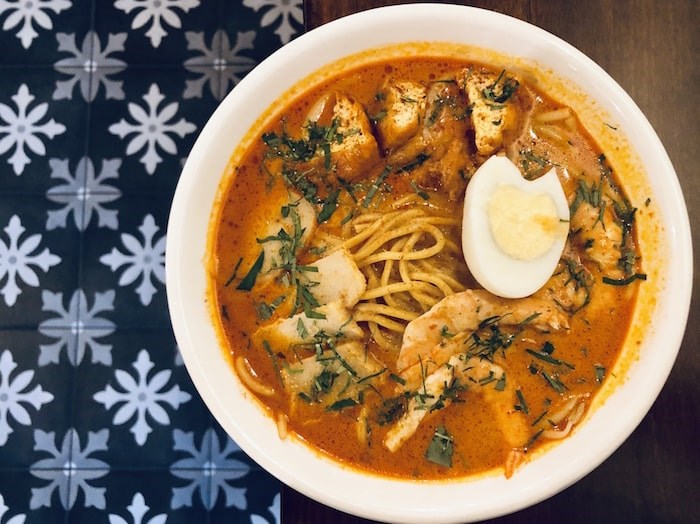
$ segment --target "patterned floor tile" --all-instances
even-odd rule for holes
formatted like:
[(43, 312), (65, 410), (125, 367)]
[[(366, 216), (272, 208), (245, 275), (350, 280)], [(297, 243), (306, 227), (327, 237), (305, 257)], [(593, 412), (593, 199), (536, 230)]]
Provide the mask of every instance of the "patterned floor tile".
[[(90, 130), (90, 157), (94, 163), (110, 161), (118, 163), (117, 176), (109, 184), (124, 193), (141, 194), (145, 192), (160, 192), (168, 200), (174, 189), (186, 158), (199, 132), (218, 104), (210, 89), (203, 85), (200, 93), (187, 94), (189, 82), (198, 78), (197, 74), (180, 68), (149, 69), (129, 68), (114, 75), (112, 79), (123, 83), (125, 96), (120, 99), (108, 99), (98, 96), (91, 105), (92, 114), (107, 115), (103, 118), (92, 118)], [(220, 85), (220, 74), (209, 67), (212, 76), (204, 81)]]
[(178, 353), (170, 325), (164, 283), (164, 250), (170, 201), (185, 160), (199, 132), (224, 96), (265, 57), (301, 33), (301, 0), (35, 0), (0, 1), (0, 413), (0, 523), (250, 523), (279, 522), (279, 483), (246, 456), (215, 422), (192, 385)]
[(61, 504), (58, 493), (54, 491), (50, 497), (35, 496), (35, 490), (40, 490), (46, 482), (26, 470), (3, 472), (3, 474), (11, 477), (11, 481), (5, 482), (0, 482), (0, 522), (11, 524), (66, 524), (67, 512)]
[(62, 80), (62, 75), (50, 68), (35, 68), (19, 68), (11, 74), (0, 74), (0, 140), (4, 141), (0, 152), (0, 190), (3, 194), (16, 193), (43, 193), (57, 183), (51, 176), (51, 159), (78, 158), (84, 155), (87, 139), (88, 106), (82, 99), (54, 100), (55, 85)]
[(150, 1), (132, 2), (97, 2), (96, 9), (95, 30), (102, 37), (109, 34), (128, 34), (125, 45), (124, 57), (131, 64), (145, 65), (162, 64), (182, 64), (182, 56), (187, 56), (188, 50), (187, 34), (192, 31), (200, 31), (212, 34), (220, 22), (222, 10), (222, 0), (171, 0), (160, 3)]
[(101, 339), (101, 344), (110, 351), (110, 362), (93, 364), (83, 362), (78, 371), (76, 380), (75, 427), (84, 430), (108, 429), (110, 433), (109, 449), (105, 458), (112, 468), (141, 468), (169, 467), (175, 462), (176, 432), (192, 432), (209, 425), (210, 415), (193, 386), (181, 361), (171, 332), (163, 330), (127, 331), (119, 330)]
[(69, 294), (77, 287), (81, 244), (80, 234), (73, 229), (59, 229), (47, 232), (48, 203), (43, 196), (0, 194), (0, 250), (8, 250), (0, 260), (0, 328), (37, 326), (45, 317), (43, 310), (43, 295), (45, 291)]
[(89, 294), (113, 291), (115, 308), (110, 317), (120, 328), (170, 328), (165, 289), (164, 259), (165, 249), (165, 239), (169, 206), (168, 198), (156, 195), (122, 196), (114, 202), (119, 230), (102, 228), (92, 225), (86, 231), (84, 237), (84, 254), (81, 284), (83, 290)]
[[(35, 437), (37, 430), (65, 432), (69, 429), (73, 408), (72, 404), (73, 390), (73, 369), (67, 361), (53, 363), (41, 364), (42, 354), (47, 345), (44, 337), (35, 330), (12, 330), (2, 329), (0, 333), (0, 463), (3, 467), (26, 468), (39, 458), (40, 453), (37, 449)], [(0, 480), (0, 494), (2, 491), (2, 484)]]
[(0, 33), (0, 65), (26, 64), (37, 65), (50, 65), (60, 58), (60, 32), (63, 28), (84, 33), (88, 31), (92, 23), (94, 0), (46, 0), (44, 1), (24, 2), (14, 1), (4, 2), (0, 6), (0, 25), (3, 29)]

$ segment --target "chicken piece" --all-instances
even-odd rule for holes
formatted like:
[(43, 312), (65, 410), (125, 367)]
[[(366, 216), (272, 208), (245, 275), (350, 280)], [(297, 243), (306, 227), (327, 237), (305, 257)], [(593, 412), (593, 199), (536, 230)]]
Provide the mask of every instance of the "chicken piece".
[(412, 397), (408, 404), (406, 411), (391, 429), (385, 434), (384, 445), (389, 451), (394, 452), (415, 433), (423, 419), (441, 398), (445, 390), (454, 380), (456, 367), (459, 363), (458, 357), (452, 357), (447, 365), (441, 367), (426, 377), (417, 395)]
[(425, 115), (422, 120), (423, 124), (421, 131), (389, 157), (388, 163), (405, 170), (423, 187), (432, 188), (441, 187), (452, 201), (461, 197), (466, 185), (466, 180), (475, 169), (470, 153), (467, 138), (468, 124), (466, 116), (467, 110), (464, 99), (457, 86), (451, 82), (434, 82), (427, 91)]
[(366, 279), (347, 250), (343, 248), (335, 251), (311, 264), (318, 271), (305, 273), (309, 280), (317, 283), (309, 290), (320, 304), (326, 304), (337, 300), (347, 307), (352, 307), (357, 303), (367, 287)]
[(503, 72), (499, 75), (486, 71), (476, 71), (470, 68), (462, 71), (458, 76), (458, 84), (465, 92), (471, 108), (471, 121), (474, 131), (476, 148), (479, 155), (486, 157), (492, 155), (503, 146), (505, 132), (515, 126), (517, 118), (517, 113), (511, 97), (520, 84), (517, 80)]
[(299, 221), (298, 225), (301, 235), (299, 248), (303, 247), (312, 236), (316, 228), (316, 213), (312, 205), (298, 194), (290, 191), (287, 195), (287, 200), (280, 202), (280, 208), (287, 206), (292, 206), (294, 210), (285, 216), (281, 213), (274, 219), (268, 222), (267, 226), (259, 238), (264, 253), (264, 257), (258, 282), (262, 285), (272, 280), (279, 272), (277, 268), (284, 264), (284, 258), (285, 242), (277, 239), (282, 229), (291, 238), (295, 238), (295, 225), (294, 214), (298, 215)]
[(581, 203), (571, 218), (571, 230), (576, 232), (575, 241), (585, 247), (582, 257), (595, 263), (603, 274), (611, 278), (624, 278), (624, 273), (618, 262), (622, 258), (623, 232), (621, 225), (615, 218), (612, 205), (606, 205), (608, 201), (603, 201), (599, 207), (586, 202)]
[(561, 258), (554, 273), (543, 287), (532, 296), (546, 299), (554, 302), (569, 314), (573, 314), (589, 304), (594, 279), (590, 273), (582, 263), (578, 252), (572, 248), (571, 242), (567, 241)]
[(385, 102), (385, 115), (378, 122), (376, 128), (382, 146), (386, 151), (391, 151), (404, 144), (419, 131), (425, 111), (426, 101), (426, 89), (423, 85), (416, 82), (390, 80), (384, 90)]
[[(311, 121), (330, 128), (337, 126), (333, 131), (333, 136), (328, 139), (328, 151), (322, 150), (301, 169), (307, 168), (330, 167), (338, 177), (350, 181), (362, 179), (380, 159), (378, 144), (373, 134), (371, 123), (362, 104), (341, 93), (335, 93), (334, 97), (329, 95), (322, 99), (325, 107), (313, 110), (312, 118), (318, 118)], [(306, 127), (307, 140), (314, 126)], [(332, 112), (327, 110), (332, 103)]]
[(381, 372), (384, 368), (380, 362), (366, 352), (365, 345), (357, 341), (344, 341), (337, 344), (333, 350), (326, 350), (321, 354), (308, 357), (281, 370), (282, 378), (285, 386), (294, 394), (290, 396), (293, 403), (298, 399), (300, 393), (315, 401), (328, 405), (342, 398), (355, 399), (361, 390), (374, 384), (383, 382), (385, 378)]
[[(424, 314), (408, 323), (403, 335), (402, 344), (397, 361), (397, 369), (409, 388), (415, 389), (420, 382), (422, 373), (427, 373), (449, 361), (450, 357), (465, 350), (464, 340), (485, 321), (491, 319), (493, 324), (512, 326), (526, 325), (542, 330), (569, 328), (565, 314), (559, 311), (551, 301), (531, 297), (512, 300), (499, 298), (483, 290), (467, 290), (449, 296), (441, 300)], [(445, 339), (445, 333), (450, 333), (453, 337)]]
[(456, 384), (478, 384), (470, 390), (480, 395), (492, 410), (505, 439), (512, 448), (522, 447), (529, 440), (530, 430), (527, 421), (514, 407), (517, 403), (516, 392), (517, 386), (513, 380), (504, 381), (502, 390), (484, 385), (479, 385), (481, 381), (495, 377), (500, 378), (506, 374), (502, 367), (487, 360), (473, 357), (464, 362), (459, 357), (452, 355), (445, 366), (440, 367), (423, 380), (417, 394), (411, 398), (406, 411), (395, 425), (387, 432), (384, 442), (385, 447), (393, 452), (414, 434), (423, 420), (439, 402), (445, 405), (450, 402), (450, 397), (444, 393)]
[(258, 329), (254, 334), (253, 338), (257, 341), (267, 340), (273, 347), (284, 347), (312, 343), (317, 335), (325, 333), (332, 337), (338, 335), (350, 339), (361, 339), (365, 335), (362, 329), (352, 318), (351, 312), (338, 300), (319, 307), (314, 311), (318, 314), (312, 318), (307, 316), (305, 312), (299, 313), (288, 318), (281, 318)]

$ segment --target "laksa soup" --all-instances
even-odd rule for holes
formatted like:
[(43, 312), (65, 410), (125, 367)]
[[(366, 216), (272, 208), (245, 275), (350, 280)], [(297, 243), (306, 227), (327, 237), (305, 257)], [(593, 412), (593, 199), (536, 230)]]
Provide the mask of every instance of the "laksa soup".
[(391, 477), (429, 479), (462, 477), (500, 468), (508, 477), (537, 449), (570, 435), (585, 416), (617, 360), (629, 330), (639, 287), (646, 279), (637, 240), (636, 209), (646, 204), (631, 202), (613, 167), (573, 110), (546, 92), (524, 71), (453, 57), (402, 55), (337, 69), (270, 110), (245, 146), (234, 153), (213, 214), (209, 243), (209, 300), (232, 370), (276, 421), (280, 438), (296, 438), (338, 461), (362, 470)]

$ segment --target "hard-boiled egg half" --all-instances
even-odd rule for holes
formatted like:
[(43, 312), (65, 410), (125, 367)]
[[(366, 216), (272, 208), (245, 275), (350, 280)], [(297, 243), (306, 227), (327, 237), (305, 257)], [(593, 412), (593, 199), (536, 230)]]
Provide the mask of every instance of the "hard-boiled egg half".
[(542, 287), (553, 274), (563, 251), (569, 229), (569, 207), (555, 168), (535, 180), (530, 181), (524, 178), (517, 166), (504, 156), (493, 156), (481, 165), (471, 179), (466, 189), (463, 216), (462, 243), (465, 260), (474, 278), (488, 291), (503, 298), (520, 298), (531, 295)]

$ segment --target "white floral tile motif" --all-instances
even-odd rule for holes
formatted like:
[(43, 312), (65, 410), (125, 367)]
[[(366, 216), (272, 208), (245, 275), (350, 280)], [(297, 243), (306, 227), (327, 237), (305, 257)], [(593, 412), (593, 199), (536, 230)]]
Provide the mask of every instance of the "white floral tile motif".
[(145, 518), (151, 508), (146, 504), (144, 496), (139, 492), (135, 493), (130, 505), (126, 507), (130, 520), (127, 520), (120, 515), (116, 514), (109, 514), (109, 524), (164, 524), (167, 520), (167, 514), (163, 513), (151, 516), (147, 519)]
[(128, 14), (135, 14), (131, 24), (132, 29), (137, 30), (149, 26), (145, 34), (149, 37), (151, 44), (154, 48), (158, 48), (168, 33), (164, 28), (164, 24), (173, 28), (178, 29), (182, 26), (181, 15), (186, 13), (200, 5), (200, 0), (115, 0), (114, 7)]
[(147, 94), (142, 97), (146, 104), (145, 108), (135, 103), (128, 103), (129, 115), (134, 122), (130, 122), (123, 118), (109, 127), (109, 132), (123, 139), (130, 137), (125, 153), (127, 155), (134, 155), (145, 148), (145, 152), (139, 160), (145, 167), (148, 174), (152, 175), (162, 160), (159, 150), (171, 155), (176, 155), (178, 148), (176, 143), (171, 134), (183, 138), (196, 130), (196, 126), (182, 117), (176, 121), (179, 103), (174, 101), (161, 108), (161, 104), (165, 99), (158, 85), (154, 83), (150, 87)]
[(282, 44), (287, 44), (298, 31), (293, 27), (292, 21), (303, 24), (302, 0), (243, 0), (243, 5), (255, 10), (264, 12), (260, 22), (261, 26), (265, 27), (278, 24), (274, 32), (278, 35)]
[(10, 218), (8, 225), (3, 228), (7, 241), (0, 234), (0, 284), (4, 281), (4, 285), (0, 291), (6, 305), (10, 307), (14, 306), (18, 297), (22, 292), (20, 284), (37, 287), (41, 284), (37, 270), (48, 272), (50, 268), (61, 262), (61, 258), (50, 252), (48, 248), (41, 250), (42, 234), (23, 235), (26, 230), (22, 224), (21, 220), (16, 214)]
[(5, 349), (0, 354), (0, 446), (4, 446), (13, 432), (12, 422), (26, 426), (32, 425), (32, 417), (27, 407), (31, 407), (38, 412), (46, 404), (51, 402), (54, 398), (50, 392), (44, 391), (41, 385), (35, 384), (32, 388), (35, 372), (29, 369), (15, 373), (17, 365), (9, 349)]
[(24, 524), (26, 520), (26, 514), (16, 514), (13, 516), (9, 516), (5, 520), (5, 515), (10, 513), (10, 508), (5, 504), (4, 497), (1, 493), (0, 496), (0, 522), (4, 522), (6, 524)]
[(161, 370), (151, 374), (154, 365), (146, 348), (138, 352), (137, 360), (132, 363), (132, 367), (137, 371), (135, 376), (120, 368), (115, 371), (117, 390), (109, 383), (105, 389), (96, 393), (93, 397), (95, 401), (103, 405), (106, 410), (119, 405), (111, 422), (116, 425), (122, 425), (135, 418), (134, 422), (130, 429), (137, 445), (143, 446), (152, 430), (148, 421), (152, 420), (158, 424), (166, 426), (171, 422), (167, 409), (177, 410), (181, 404), (188, 402), (191, 398), (190, 394), (181, 390), (177, 384), (170, 385), (172, 372), (168, 370)]
[(11, 98), (14, 103), (14, 108), (7, 104), (0, 103), (0, 156), (13, 149), (13, 154), (9, 157), (8, 162), (12, 167), (15, 175), (21, 175), (31, 160), (26, 150), (41, 157), (46, 154), (46, 148), (41, 136), (49, 140), (66, 131), (66, 127), (52, 118), (48, 122), (45, 118), (48, 112), (49, 104), (44, 102), (30, 107), (35, 99), (26, 84), (22, 84)]
[(114, 247), (111, 252), (100, 257), (100, 262), (109, 266), (113, 273), (125, 266), (118, 283), (119, 286), (126, 286), (131, 284), (141, 277), (141, 282), (135, 290), (144, 306), (149, 305), (157, 290), (153, 283), (153, 278), (161, 284), (165, 284), (165, 235), (155, 239), (160, 228), (156, 225), (154, 217), (150, 214), (145, 216), (142, 223), (138, 228), (143, 239), (143, 243), (133, 235), (125, 233), (121, 235), (121, 241), (126, 253)]
[(72, 7), (71, 1), (67, 0), (2, 0), (0, 4), (0, 20), (4, 19), (2, 27), (5, 31), (16, 30), (16, 37), (21, 41), (23, 48), (28, 49), (39, 34), (35, 28), (36, 25), (39, 29), (49, 31), (54, 28), (52, 16)]

